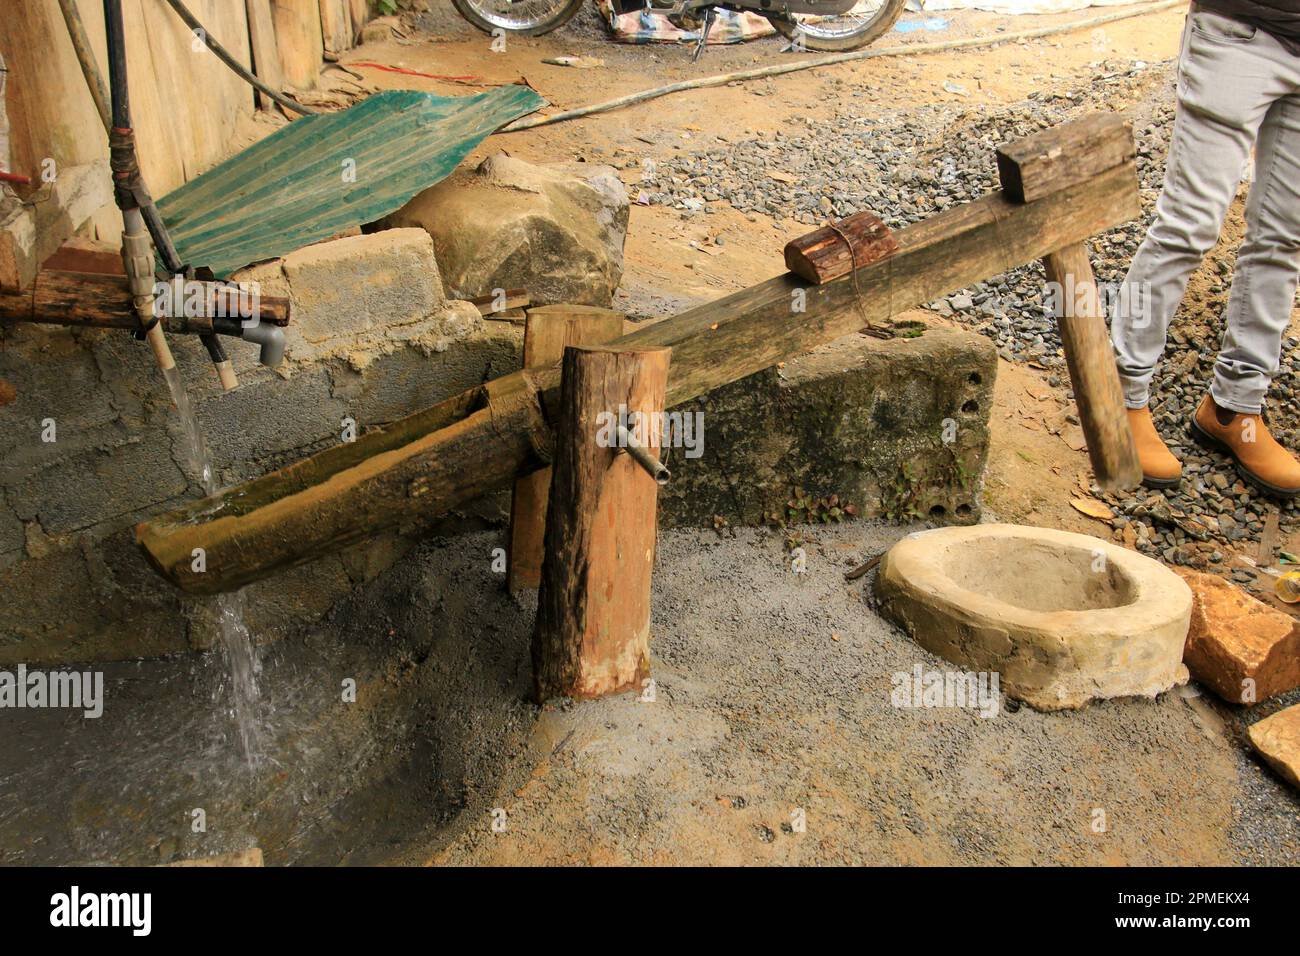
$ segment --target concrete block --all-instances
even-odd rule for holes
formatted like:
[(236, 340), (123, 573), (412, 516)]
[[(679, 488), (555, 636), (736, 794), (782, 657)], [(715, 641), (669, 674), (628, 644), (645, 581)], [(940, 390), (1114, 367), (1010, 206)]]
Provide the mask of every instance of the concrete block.
[(22, 550), (24, 541), (24, 533), (22, 524), (3, 502), (4, 497), (0, 496), (0, 555)]
[(289, 285), (293, 311), (291, 325), (307, 344), (314, 345), (390, 327), (422, 321), (441, 309), (445, 300), (431, 238), (421, 229), (392, 229), (366, 235), (343, 238), (306, 247), (287, 256), (282, 266)]
[(27, 471), (6, 493), (17, 516), (24, 520), (38, 520), (46, 533), (58, 535), (86, 529), (106, 521), (130, 516), (183, 493), (189, 483), (172, 456), (170, 444), (146, 436), (130, 437), (124, 433), (117, 441), (98, 447), (76, 451), (40, 468)]
[[(214, 393), (197, 403), (196, 413), (209, 444), (219, 484), (225, 486), (271, 469), (300, 455), (300, 450), (341, 441), (342, 421), (350, 412), (347, 404), (332, 397), (330, 372), (325, 365), (309, 365), (287, 381), (275, 377), (259, 381), (247, 381), (237, 390), (228, 394)], [(167, 428), (177, 459), (184, 462), (185, 435), (174, 415)]]
[(1225, 700), (1237, 704), (1252, 704), (1300, 686), (1300, 628), (1293, 617), (1258, 600), (1219, 576), (1175, 567), (1191, 589), (1194, 601), (1184, 660), (1193, 676)]
[(765, 512), (782, 511), (795, 485), (817, 498), (836, 495), (864, 515), (903, 520), (918, 518), (965, 523), (978, 521), (980, 481), (988, 451), (988, 418), (996, 369), (996, 350), (985, 337), (961, 331), (932, 328), (919, 337), (881, 340), (855, 334), (715, 391), (671, 411), (703, 415), (703, 455), (693, 460), (677, 447), (669, 455), (673, 480), (659, 492), (660, 517), (666, 525), (712, 526), (715, 514), (735, 525), (763, 524)]
[(496, 328), (504, 323), (487, 323), (488, 329), (478, 336), (453, 347), (426, 355), (416, 348), (401, 348), (375, 359), (373, 364), (361, 370), (333, 365), (334, 394), (344, 399), (356, 420), (366, 426), (395, 420), (418, 408), (432, 404), (491, 379), (512, 372), (520, 367), (522, 359), (522, 329), (516, 326)]
[(0, 603), (0, 667), (21, 663), (46, 664), (155, 657), (187, 650), (186, 627), (173, 589), (162, 586), (135, 547), (128, 531), (120, 531), (99, 540), (90, 534), (56, 539), (48, 553), (0, 568), (0, 590), (14, 598)]
[[(119, 420), (121, 414), (116, 395), (106, 381), (94, 354), (85, 344), (104, 333), (84, 333), (85, 341), (64, 328), (24, 325), (5, 330), (0, 345), (0, 377), (10, 383), (14, 393), (12, 401), (0, 405), (0, 476), (13, 470), (41, 467), (75, 450), (93, 446), (104, 440), (103, 428)], [(54, 420), (56, 441), (50, 444), (41, 440), (45, 420)]]

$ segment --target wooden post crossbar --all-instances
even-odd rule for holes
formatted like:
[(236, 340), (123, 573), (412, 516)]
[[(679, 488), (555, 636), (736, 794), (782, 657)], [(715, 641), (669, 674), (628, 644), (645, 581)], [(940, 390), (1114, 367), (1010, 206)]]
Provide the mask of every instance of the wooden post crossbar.
[[(1001, 150), (1021, 175), (1024, 192), (1006, 188), (893, 232), (897, 250), (846, 275), (814, 285), (789, 272), (623, 336), (608, 345), (621, 351), (665, 347), (673, 349), (664, 406), (671, 407), (870, 325), (884, 325), (901, 312), (1022, 265), (1056, 255), (1141, 214), (1131, 130), (1116, 134), (1116, 119), (1087, 119), (1055, 128), (1051, 146), (1017, 154), (1014, 143)], [(513, 373), (265, 476), (145, 521), (137, 527), (137, 539), (161, 573), (188, 592), (216, 594), (338, 550), (379, 530), (419, 526), (480, 495), (550, 463), (560, 402), (560, 368), (555, 365)], [(1067, 352), (1077, 351), (1071, 364), (1088, 445), (1100, 451), (1130, 439), (1102, 400), (1085, 414), (1082, 406), (1110, 388), (1116, 371), (1099, 357), (1093, 316), (1084, 336), (1068, 320), (1061, 323)], [(1120, 454), (1099, 478), (1122, 483), (1132, 477)], [(206, 570), (193, 570), (193, 549), (206, 551)], [(1114, 147), (1126, 135), (1125, 149)]]

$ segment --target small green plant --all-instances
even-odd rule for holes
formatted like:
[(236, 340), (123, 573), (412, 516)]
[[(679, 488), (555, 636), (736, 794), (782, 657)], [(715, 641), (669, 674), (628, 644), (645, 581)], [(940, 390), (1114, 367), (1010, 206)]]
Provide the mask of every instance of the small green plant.
[(911, 463), (905, 463), (896, 477), (883, 483), (881, 494), (882, 504), (882, 517), (889, 521), (901, 523), (917, 519), (920, 515), (915, 474)]
[(380, 15), (393, 15), (397, 13), (398, 9), (396, 0), (374, 0), (374, 5)]
[(787, 531), (786, 548), (790, 550), (803, 544), (803, 535), (801, 531), (791, 531), (792, 526), (806, 524), (820, 524), (839, 523), (857, 516), (858, 510), (852, 503), (842, 502), (837, 493), (821, 498), (811, 497), (803, 488), (795, 487), (784, 507), (765, 512), (764, 519), (769, 526)]

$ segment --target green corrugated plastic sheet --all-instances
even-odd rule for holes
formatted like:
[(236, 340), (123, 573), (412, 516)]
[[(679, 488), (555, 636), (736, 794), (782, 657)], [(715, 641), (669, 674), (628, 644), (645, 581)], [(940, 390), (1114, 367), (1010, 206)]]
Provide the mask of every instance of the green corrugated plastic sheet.
[(385, 91), (342, 111), (304, 116), (164, 197), (157, 204), (183, 262), (198, 267), (206, 266), (222, 279), (244, 265), (279, 256), (395, 211), (417, 193), (446, 177), (480, 141), (502, 126), (541, 107), (546, 101), (527, 86), (512, 85), (465, 97), (442, 97), (416, 91)]

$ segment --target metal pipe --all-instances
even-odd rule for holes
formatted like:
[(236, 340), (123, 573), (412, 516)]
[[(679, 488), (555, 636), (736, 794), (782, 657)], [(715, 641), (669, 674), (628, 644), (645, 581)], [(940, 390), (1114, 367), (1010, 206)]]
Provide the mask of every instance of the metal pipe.
[(666, 485), (671, 477), (670, 471), (661, 461), (654, 457), (637, 441), (635, 437), (623, 424), (618, 424), (617, 431), (621, 450), (625, 450), (659, 485)]
[(0, 53), (0, 171), (7, 172), (10, 168), (10, 138), (6, 96), (5, 94), (8, 72), (3, 55)]
[(110, 115), (111, 127), (130, 130), (129, 92), (127, 86), (124, 28), (120, 0), (104, 0), (104, 11), (109, 73), (110, 105)]
[(131, 170), (136, 168), (134, 144), (130, 125), (129, 96), (127, 89), (124, 32), (120, 0), (103, 0), (109, 65), (111, 111), (110, 148), (110, 165), (114, 173), (115, 199), (123, 215), (122, 251), (124, 266), (140, 326), (165, 377), (175, 369), (175, 361), (162, 329), (154, 314), (154, 258), (143, 216), (133, 189)]

